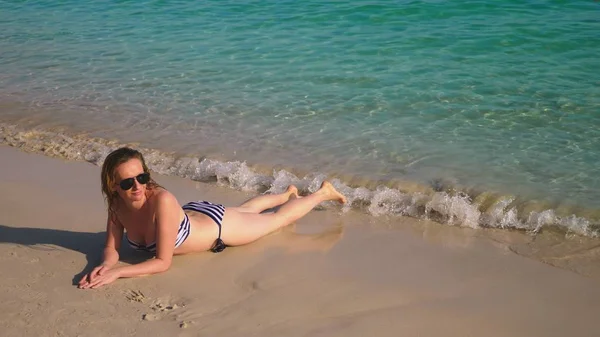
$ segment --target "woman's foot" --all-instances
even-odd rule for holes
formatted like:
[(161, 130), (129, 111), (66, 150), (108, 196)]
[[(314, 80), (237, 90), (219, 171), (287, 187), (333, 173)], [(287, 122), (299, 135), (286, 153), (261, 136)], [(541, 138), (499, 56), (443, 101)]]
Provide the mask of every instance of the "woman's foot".
[(293, 185), (289, 185), (286, 191), (287, 195), (288, 193), (288, 198), (293, 196), (294, 197), (299, 197), (298, 192), (298, 191), (297, 187)]
[(346, 197), (338, 191), (335, 188), (331, 183), (327, 181), (323, 181), (323, 182), (320, 188), (317, 192), (318, 193), (322, 193), (326, 201), (327, 200), (336, 200), (342, 204), (345, 204), (347, 201)]

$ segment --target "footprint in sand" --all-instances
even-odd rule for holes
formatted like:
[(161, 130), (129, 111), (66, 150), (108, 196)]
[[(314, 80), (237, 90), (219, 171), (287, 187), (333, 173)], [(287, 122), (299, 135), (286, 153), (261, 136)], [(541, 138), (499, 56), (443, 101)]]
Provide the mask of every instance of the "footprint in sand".
[[(185, 307), (185, 304), (181, 304), (179, 305), (175, 303), (170, 303), (170, 301), (164, 302), (160, 300), (156, 300), (150, 307), (156, 314), (148, 314), (144, 315), (144, 320), (152, 320), (163, 319), (169, 317), (176, 321), (178, 314), (176, 314), (177, 309)], [(183, 329), (188, 327), (194, 322), (190, 321), (179, 321), (179, 327)]]
[[(173, 303), (169, 300), (165, 300), (157, 299), (148, 306), (154, 311), (150, 313), (146, 313), (142, 315), (142, 320), (149, 321), (154, 321), (161, 320), (168, 317), (173, 317), (175, 313), (174, 310), (185, 307), (185, 304), (181, 304)], [(150, 300), (149, 298), (144, 295), (141, 291), (137, 290), (130, 290), (125, 294), (128, 301), (135, 302), (144, 303)], [(187, 328), (194, 322), (190, 321), (180, 321), (179, 324), (180, 328)]]
[(160, 315), (156, 314), (143, 314), (142, 317), (143, 320), (148, 321), (153, 321), (160, 320), (162, 317)]
[(182, 322), (181, 322), (179, 326), (183, 329), (188, 327), (194, 322), (192, 321), (184, 321)]
[(133, 290), (129, 290), (126, 294), (126, 298), (130, 301), (134, 302), (138, 302), (143, 303), (146, 299), (145, 295), (140, 291)]
[(151, 307), (151, 309), (155, 311), (161, 312), (170, 311), (178, 308), (180, 307), (176, 304), (164, 304), (159, 301), (156, 301)]

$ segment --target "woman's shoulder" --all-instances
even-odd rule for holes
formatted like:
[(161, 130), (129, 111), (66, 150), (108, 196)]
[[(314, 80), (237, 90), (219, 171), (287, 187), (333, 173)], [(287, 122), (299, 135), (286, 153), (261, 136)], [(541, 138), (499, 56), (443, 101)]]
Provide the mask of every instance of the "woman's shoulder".
[(163, 188), (157, 188), (152, 191), (152, 195), (150, 197), (151, 203), (157, 206), (175, 206), (180, 207), (179, 202), (173, 194), (167, 190)]

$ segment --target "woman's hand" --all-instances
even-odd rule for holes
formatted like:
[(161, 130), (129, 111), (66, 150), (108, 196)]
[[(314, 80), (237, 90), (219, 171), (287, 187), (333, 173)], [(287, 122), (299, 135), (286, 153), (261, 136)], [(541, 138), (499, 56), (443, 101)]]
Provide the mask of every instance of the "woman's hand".
[(120, 276), (117, 270), (113, 269), (104, 265), (101, 265), (96, 267), (89, 273), (83, 276), (79, 283), (79, 289), (97, 288), (104, 285), (114, 282)]
[(103, 264), (96, 267), (89, 273), (85, 274), (79, 282), (79, 287), (94, 280), (97, 275), (101, 273), (103, 273), (110, 269), (110, 268)]

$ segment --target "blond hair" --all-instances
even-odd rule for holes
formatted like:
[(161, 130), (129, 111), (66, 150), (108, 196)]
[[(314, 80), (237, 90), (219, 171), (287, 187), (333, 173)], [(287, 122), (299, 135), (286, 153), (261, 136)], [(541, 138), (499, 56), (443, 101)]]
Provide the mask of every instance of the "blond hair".
[[(110, 188), (116, 183), (115, 174), (115, 169), (120, 165), (132, 159), (138, 159), (142, 165), (144, 173), (150, 173), (142, 154), (137, 150), (126, 147), (122, 147), (111, 152), (105, 159), (102, 166), (101, 175), (101, 183), (102, 193), (107, 204), (110, 217), (111, 216), (115, 216), (115, 206), (118, 199), (118, 194)], [(159, 187), (163, 188), (151, 178), (147, 184), (147, 189), (153, 189)]]

